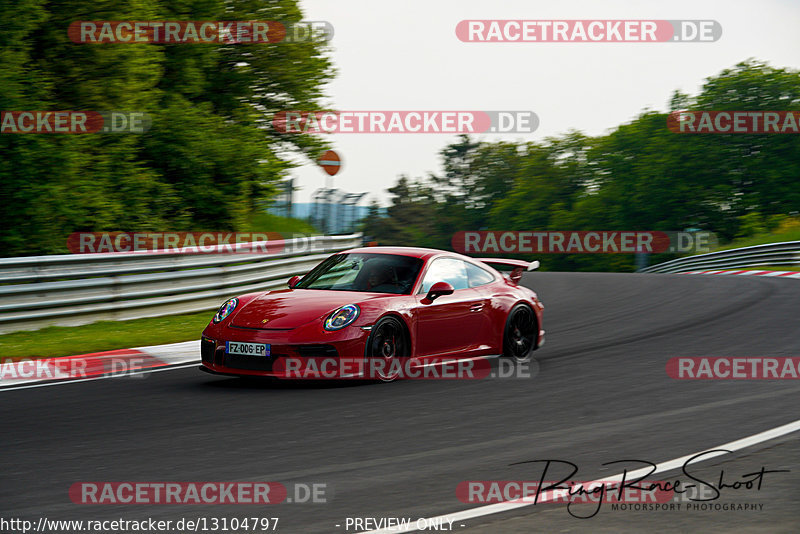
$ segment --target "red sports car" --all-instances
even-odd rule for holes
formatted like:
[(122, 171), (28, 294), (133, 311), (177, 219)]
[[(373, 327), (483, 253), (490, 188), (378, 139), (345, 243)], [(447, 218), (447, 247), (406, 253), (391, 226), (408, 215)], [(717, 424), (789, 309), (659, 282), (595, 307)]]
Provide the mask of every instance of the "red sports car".
[[(538, 262), (502, 259), (480, 260), (441, 250), (399, 247), (370, 247), (347, 250), (328, 257), (302, 278), (296, 276), (289, 280), (289, 289), (252, 293), (226, 300), (201, 335), (202, 370), (227, 375), (299, 378), (298, 369), (308, 370), (309, 362), (322, 376), (359, 377), (391, 380), (402, 376), (401, 370), (435, 365), (440, 361), (502, 355), (524, 363), (544, 341), (542, 326), (542, 305), (533, 291), (519, 284), (523, 270), (538, 268)], [(363, 362), (370, 362), (371, 373), (364, 373)], [(513, 269), (504, 275), (493, 267)]]

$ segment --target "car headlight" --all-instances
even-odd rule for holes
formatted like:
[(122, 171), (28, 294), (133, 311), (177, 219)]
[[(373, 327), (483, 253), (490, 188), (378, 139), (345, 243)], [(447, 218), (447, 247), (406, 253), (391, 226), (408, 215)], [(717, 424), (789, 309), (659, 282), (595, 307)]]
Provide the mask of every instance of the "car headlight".
[(213, 323), (217, 324), (222, 321), (233, 312), (239, 303), (238, 298), (231, 298), (223, 304), (213, 318)]
[(360, 310), (358, 306), (354, 304), (349, 304), (339, 308), (330, 314), (324, 321), (324, 330), (334, 331), (339, 330), (351, 324), (360, 315)]

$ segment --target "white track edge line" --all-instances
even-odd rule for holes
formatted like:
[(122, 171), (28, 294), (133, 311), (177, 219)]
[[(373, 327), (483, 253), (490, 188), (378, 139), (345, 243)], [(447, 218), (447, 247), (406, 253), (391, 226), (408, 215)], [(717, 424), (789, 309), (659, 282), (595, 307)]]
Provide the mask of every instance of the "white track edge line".
[(32, 384), (22, 384), (18, 386), (11, 385), (0, 387), (0, 393), (7, 391), (12, 391), (35, 388), (86, 382), (91, 381), (115, 378), (122, 378), (131, 376), (131, 374), (147, 374), (156, 372), (167, 371), (199, 365), (200, 360), (187, 362), (177, 363), (149, 369), (145, 369), (132, 373), (103, 376), (98, 377), (66, 379)]
[[(585, 484), (586, 486), (596, 483), (621, 481), (624, 475), (629, 479), (672, 470), (683, 466), (687, 461), (700, 454), (710, 451), (717, 451), (712, 454), (705, 455), (701, 461), (695, 462), (692, 465), (729, 453), (800, 430), (800, 419), (792, 422), (769, 430), (675, 459), (662, 462), (650, 473), (652, 468), (648, 467), (611, 477), (605, 477)], [(461, 521), (503, 512), (534, 505), (534, 502), (520, 499), (487, 505), (454, 513), (424, 519), (426, 524), (438, 521)], [(365, 531), (359, 534), (382, 534), (412, 532), (421, 530), (410, 524), (408, 527), (379, 529), (380, 530)], [(540, 494), (539, 503), (546, 502), (556, 497), (556, 490), (551, 490)], [(727, 453), (718, 449), (727, 449)]]

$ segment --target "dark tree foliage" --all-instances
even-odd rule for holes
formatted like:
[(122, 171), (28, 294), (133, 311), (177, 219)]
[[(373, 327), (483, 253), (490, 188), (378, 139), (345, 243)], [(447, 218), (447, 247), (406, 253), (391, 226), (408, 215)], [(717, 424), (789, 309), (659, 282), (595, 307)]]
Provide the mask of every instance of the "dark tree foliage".
[(75, 231), (130, 231), (239, 230), (258, 204), (272, 197), (274, 183), (287, 175), (291, 153), (317, 154), (325, 145), (313, 136), (283, 136), (272, 131), (269, 119), (278, 110), (320, 108), (321, 86), (334, 74), (326, 45), (319, 42), (231, 44), (74, 44), (66, 34), (70, 22), (84, 20), (270, 20), (292, 23), (303, 19), (296, 0), (257, 1), (253, 0), (0, 0), (0, 110), (139, 111), (153, 117), (152, 127), (144, 134), (28, 135), (0, 134), (0, 214), (5, 222), (0, 239), (0, 256), (66, 253), (66, 236)]

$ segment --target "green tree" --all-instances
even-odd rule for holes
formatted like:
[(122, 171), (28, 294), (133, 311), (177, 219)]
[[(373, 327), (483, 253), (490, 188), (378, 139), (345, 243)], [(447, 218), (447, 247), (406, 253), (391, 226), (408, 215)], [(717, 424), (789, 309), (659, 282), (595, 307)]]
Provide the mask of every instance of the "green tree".
[(326, 145), (319, 137), (279, 135), (272, 130), (269, 118), (281, 109), (320, 108), (321, 87), (333, 74), (326, 44), (319, 42), (252, 44), (73, 44), (67, 37), (68, 24), (80, 20), (276, 20), (289, 23), (302, 20), (297, 1), (187, 0), (178, 3), (155, 0), (69, 0), (65, 2), (0, 0), (4, 16), (0, 35), (0, 110), (138, 111), (148, 113), (154, 121), (146, 134), (0, 135), (0, 193), (3, 199), (1, 216), (16, 222), (0, 236), (0, 253), (7, 255), (65, 252), (66, 236), (74, 231), (228, 229), (241, 229), (258, 203), (274, 194), (273, 184), (287, 174), (292, 153), (314, 154)]

